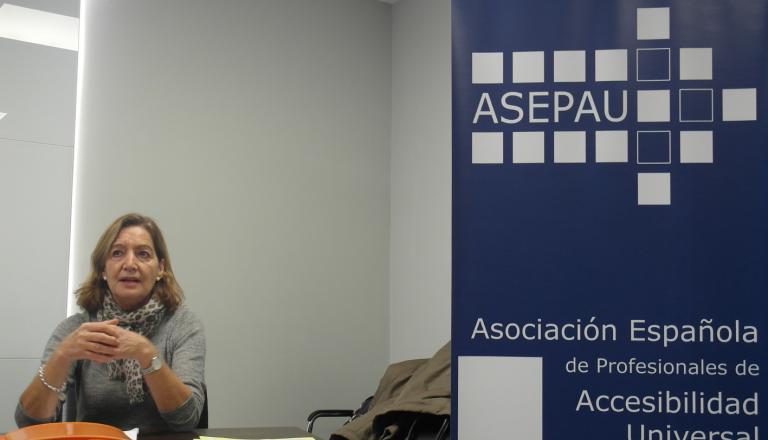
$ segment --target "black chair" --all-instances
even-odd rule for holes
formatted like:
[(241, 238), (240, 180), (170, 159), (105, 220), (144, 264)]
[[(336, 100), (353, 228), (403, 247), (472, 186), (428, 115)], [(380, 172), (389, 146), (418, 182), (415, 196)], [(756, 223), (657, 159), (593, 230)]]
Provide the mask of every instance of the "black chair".
[[(308, 415), (307, 431), (311, 433), (315, 422), (320, 417), (346, 417), (345, 426), (337, 431), (339, 436), (357, 437), (371, 433), (376, 436), (401, 440), (450, 440), (451, 423), (449, 411), (450, 403), (450, 342), (442, 346), (430, 359), (413, 359), (390, 364), (379, 382), (375, 395), (366, 399), (356, 411), (345, 409), (326, 409), (314, 411)], [(428, 392), (417, 392), (417, 390), (428, 390)]]
[(204, 405), (200, 417), (198, 424), (196, 428), (199, 429), (208, 429), (208, 403), (207, 388), (205, 384), (203, 384), (204, 400)]
[(340, 409), (323, 409), (314, 411), (308, 415), (307, 419), (308, 423), (307, 428), (307, 432), (312, 433), (315, 421), (319, 418), (334, 417), (346, 418), (345, 423), (351, 421), (354, 414), (354, 410)]
[(414, 419), (411, 423), (408, 433), (405, 438), (407, 440), (450, 440), (450, 416), (444, 416), (429, 415), (425, 414)]
[[(450, 429), (450, 416), (441, 416), (426, 414), (417, 415), (411, 414), (408, 416), (399, 419), (395, 414), (392, 418), (402, 426), (407, 427), (407, 432), (404, 437), (398, 437), (406, 440), (450, 440), (451, 436)], [(346, 418), (345, 424), (352, 420), (357, 416), (363, 413), (361, 409), (367, 410), (367, 404), (370, 400), (369, 398), (361, 408), (356, 411), (344, 409), (323, 409), (314, 411), (308, 415), (307, 419), (308, 423), (307, 428), (308, 433), (312, 433), (315, 421), (319, 418), (333, 417), (334, 418)]]

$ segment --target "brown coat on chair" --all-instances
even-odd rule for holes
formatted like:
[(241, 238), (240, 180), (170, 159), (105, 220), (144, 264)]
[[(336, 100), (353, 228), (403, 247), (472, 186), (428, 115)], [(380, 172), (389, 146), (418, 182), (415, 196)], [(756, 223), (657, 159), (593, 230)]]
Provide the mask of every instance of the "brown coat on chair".
[(371, 402), (368, 412), (343, 426), (331, 436), (331, 440), (385, 440), (403, 437), (401, 421), (413, 421), (419, 414), (427, 414), (439, 416), (450, 416), (451, 404), (450, 342), (445, 345), (430, 359), (420, 359), (401, 362), (390, 365), (382, 378)]

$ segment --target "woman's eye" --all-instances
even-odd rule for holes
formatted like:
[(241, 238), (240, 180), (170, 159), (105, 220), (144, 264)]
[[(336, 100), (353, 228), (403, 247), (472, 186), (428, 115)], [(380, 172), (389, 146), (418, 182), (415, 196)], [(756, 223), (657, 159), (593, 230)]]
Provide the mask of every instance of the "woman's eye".
[(116, 249), (112, 251), (111, 256), (114, 257), (119, 257), (123, 255), (123, 254), (122, 250), (120, 250)]
[(140, 258), (150, 258), (151, 256), (151, 254), (147, 251), (139, 251), (138, 255), (139, 255)]

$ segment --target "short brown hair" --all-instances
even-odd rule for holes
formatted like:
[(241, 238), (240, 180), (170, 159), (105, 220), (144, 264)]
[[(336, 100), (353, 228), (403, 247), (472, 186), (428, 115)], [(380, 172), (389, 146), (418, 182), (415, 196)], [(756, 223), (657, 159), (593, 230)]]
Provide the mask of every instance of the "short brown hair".
[(109, 253), (120, 232), (127, 227), (139, 226), (146, 230), (152, 238), (157, 258), (164, 263), (163, 277), (153, 286), (153, 292), (161, 303), (170, 311), (174, 311), (183, 301), (183, 292), (174, 275), (166, 244), (162, 233), (154, 220), (149, 217), (134, 213), (129, 213), (118, 218), (104, 231), (91, 254), (91, 272), (86, 280), (75, 292), (78, 305), (87, 311), (94, 312), (102, 307), (104, 295), (108, 294), (108, 287), (106, 282), (102, 277)]

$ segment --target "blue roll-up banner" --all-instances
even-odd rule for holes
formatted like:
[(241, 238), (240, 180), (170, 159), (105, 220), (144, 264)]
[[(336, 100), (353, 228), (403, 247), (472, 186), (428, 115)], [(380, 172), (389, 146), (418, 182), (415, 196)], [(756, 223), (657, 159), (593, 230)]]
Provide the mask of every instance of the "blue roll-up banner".
[(762, 0), (452, 0), (453, 101), (453, 432), (459, 440), (508, 439), (758, 440), (766, 419), (766, 336), (768, 309), (768, 2)]

